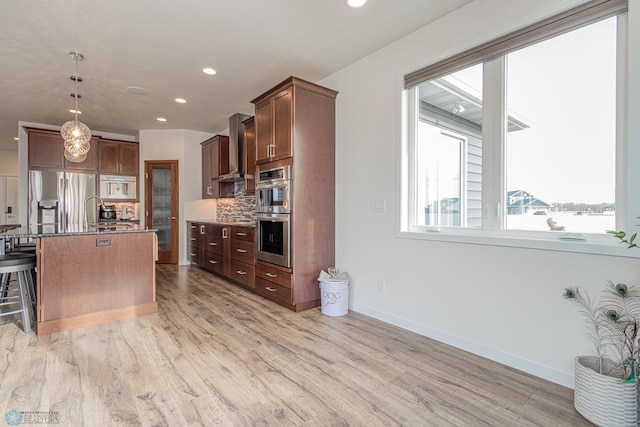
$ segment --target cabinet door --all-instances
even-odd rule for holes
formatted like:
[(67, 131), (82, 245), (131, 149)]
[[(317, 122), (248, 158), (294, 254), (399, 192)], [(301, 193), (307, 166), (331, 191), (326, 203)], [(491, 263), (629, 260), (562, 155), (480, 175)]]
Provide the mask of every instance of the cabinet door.
[(99, 144), (99, 172), (102, 174), (118, 174), (118, 143), (114, 142), (100, 141)]
[(212, 188), (213, 184), (211, 180), (212, 175), (211, 172), (211, 164), (212, 156), (211, 151), (213, 147), (211, 143), (207, 143), (202, 145), (202, 198), (204, 199), (213, 198), (213, 190)]
[(273, 103), (274, 115), (273, 113), (274, 142), (273, 140), (274, 147), (271, 152), (272, 160), (277, 160), (292, 157), (292, 101), (293, 93), (291, 88), (290, 88), (274, 96)]
[(139, 145), (134, 143), (121, 143), (119, 149), (118, 157), (119, 161), (119, 173), (122, 174), (138, 175), (139, 169)]
[(77, 163), (69, 161), (65, 159), (65, 169), (69, 170), (87, 172), (96, 172), (98, 167), (98, 148), (99, 144), (98, 141), (98, 137), (92, 137), (90, 141), (90, 149), (87, 154), (87, 158), (82, 162)]
[[(220, 163), (219, 140), (216, 140), (211, 143), (210, 160), (211, 163), (210, 174), (211, 179), (220, 175), (219, 171)], [(220, 194), (219, 187), (219, 183), (216, 181), (211, 181), (211, 185), (212, 189), (211, 194), (211, 198), (219, 198)]]
[(273, 136), (271, 99), (269, 98), (256, 104), (255, 113), (255, 136), (256, 140), (255, 145), (255, 155), (256, 163), (264, 163), (271, 160), (270, 156), (272, 140)]
[(29, 131), (28, 140), (28, 155), (29, 169), (53, 169), (60, 170), (64, 168), (64, 148), (62, 136), (58, 133), (51, 132)]
[(245, 181), (245, 195), (255, 195), (255, 181), (256, 159), (255, 136), (254, 118), (250, 118), (244, 122), (245, 126), (244, 138), (245, 144), (245, 151), (244, 149), (245, 156), (244, 161)]

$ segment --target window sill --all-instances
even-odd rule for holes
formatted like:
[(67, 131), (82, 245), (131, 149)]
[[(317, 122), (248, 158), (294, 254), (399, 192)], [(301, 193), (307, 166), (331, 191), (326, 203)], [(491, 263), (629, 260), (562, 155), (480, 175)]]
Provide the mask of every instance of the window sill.
[(552, 235), (547, 236), (547, 233), (535, 233), (530, 237), (508, 232), (491, 232), (479, 230), (463, 229), (443, 229), (441, 230), (398, 231), (397, 237), (407, 239), (494, 246), (510, 247), (527, 249), (550, 250), (564, 252), (580, 253), (633, 258), (640, 258), (640, 250), (629, 249), (623, 244), (618, 242), (613, 236), (605, 235), (585, 235), (583, 240), (576, 240), (568, 238), (561, 239), (562, 234)]

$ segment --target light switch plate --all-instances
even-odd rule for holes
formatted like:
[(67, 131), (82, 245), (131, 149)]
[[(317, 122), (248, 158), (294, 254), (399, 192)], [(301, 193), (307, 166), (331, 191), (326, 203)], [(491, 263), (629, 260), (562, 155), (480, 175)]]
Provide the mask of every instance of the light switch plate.
[(386, 212), (386, 200), (376, 200), (375, 203), (375, 212)]

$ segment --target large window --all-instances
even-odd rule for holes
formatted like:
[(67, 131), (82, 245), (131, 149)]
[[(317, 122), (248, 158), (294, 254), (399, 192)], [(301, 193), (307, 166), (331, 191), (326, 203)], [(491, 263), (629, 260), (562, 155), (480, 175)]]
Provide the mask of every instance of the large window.
[(597, 2), (601, 17), (594, 20), (590, 3), (558, 18), (561, 29), (550, 34), (545, 23), (496, 42), (407, 76), (405, 93), (407, 126), (405, 134), (402, 231), (415, 232), (471, 230), (536, 238), (561, 238), (582, 239), (616, 229), (616, 206), (624, 202), (615, 198), (619, 145), (627, 143), (618, 136), (620, 105), (615, 95), (624, 91), (624, 79), (619, 79), (619, 69), (624, 66), (624, 20), (619, 19), (626, 11), (618, 0), (612, 7)]

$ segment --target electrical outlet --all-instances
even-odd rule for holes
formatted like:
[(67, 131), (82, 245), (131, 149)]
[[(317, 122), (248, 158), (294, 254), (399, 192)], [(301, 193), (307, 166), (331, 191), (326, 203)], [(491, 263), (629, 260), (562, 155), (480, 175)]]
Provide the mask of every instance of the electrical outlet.
[(384, 293), (386, 289), (386, 285), (385, 281), (381, 280), (378, 280), (378, 292), (383, 293)]

